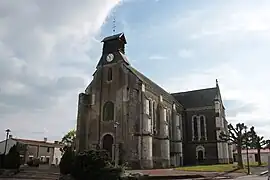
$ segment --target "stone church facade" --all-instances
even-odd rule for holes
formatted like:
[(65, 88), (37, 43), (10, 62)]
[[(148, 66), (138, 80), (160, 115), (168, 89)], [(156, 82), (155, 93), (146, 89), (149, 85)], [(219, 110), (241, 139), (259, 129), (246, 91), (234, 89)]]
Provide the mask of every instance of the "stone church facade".
[(125, 54), (125, 49), (126, 39), (123, 33), (107, 37), (103, 41), (103, 49), (101, 57), (97, 65), (96, 70), (93, 75), (93, 79), (84, 92), (79, 95), (77, 125), (77, 133), (76, 148), (77, 152), (89, 149), (106, 149), (114, 160), (118, 163), (127, 163), (134, 168), (162, 168), (187, 165), (204, 164), (229, 163), (232, 159), (232, 151), (228, 142), (224, 142), (219, 139), (220, 132), (228, 132), (227, 128), (227, 122), (225, 118), (225, 110), (222, 101), (219, 89), (218, 84), (213, 88), (171, 94), (166, 91), (132, 67)]

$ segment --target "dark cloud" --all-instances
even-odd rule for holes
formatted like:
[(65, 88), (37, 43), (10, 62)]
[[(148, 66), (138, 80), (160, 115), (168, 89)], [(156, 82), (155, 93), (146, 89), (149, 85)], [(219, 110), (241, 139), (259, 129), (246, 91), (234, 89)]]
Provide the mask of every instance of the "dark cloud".
[[(1, 127), (10, 127), (15, 134), (29, 138), (47, 135), (55, 137), (74, 126), (74, 119), (76, 119), (78, 92), (84, 90), (87, 84), (86, 80), (90, 79), (92, 74), (93, 69), (100, 51), (100, 47), (94, 38), (97, 34), (111, 8), (116, 5), (116, 1), (108, 0), (81, 0), (77, 2), (70, 0), (49, 1), (27, 0), (23, 2), (19, 2), (15, 0), (2, 0), (0, 3), (0, 110), (0, 117)], [(29, 131), (29, 123), (33, 129)]]

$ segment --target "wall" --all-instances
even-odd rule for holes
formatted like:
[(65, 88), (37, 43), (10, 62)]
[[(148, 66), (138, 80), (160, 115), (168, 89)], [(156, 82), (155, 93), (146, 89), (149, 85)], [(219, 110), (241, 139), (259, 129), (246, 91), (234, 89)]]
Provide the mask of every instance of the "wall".
[(49, 158), (49, 164), (51, 164), (53, 160), (54, 150), (54, 148), (53, 147), (49, 147), (39, 146), (38, 155), (39, 157), (43, 158), (43, 161), (46, 161), (46, 158)]
[[(196, 147), (200, 145), (202, 145), (205, 149), (205, 161), (200, 163), (207, 164), (215, 164), (218, 162), (217, 147), (216, 135), (215, 118), (215, 111), (214, 106), (212, 107), (205, 107), (188, 109), (185, 113), (185, 134), (184, 155), (184, 164), (187, 165), (193, 165), (199, 163), (197, 162), (196, 153)], [(207, 140), (192, 141), (192, 119), (193, 115), (204, 115), (206, 119), (206, 132)]]
[[(261, 159), (262, 163), (268, 163), (268, 156), (270, 156), (270, 152), (261, 152)], [(255, 154), (258, 154), (256, 153), (249, 153), (249, 162), (252, 164), (256, 163), (255, 164), (258, 162), (255, 160)], [(245, 151), (243, 151), (242, 154), (243, 163), (245, 163), (246, 165), (247, 161), (247, 156)], [(234, 155), (236, 155), (235, 153)]]
[(60, 148), (55, 148), (54, 151), (53, 159), (52, 164), (57, 166), (57, 164), (58, 166), (60, 162), (62, 157), (62, 151), (61, 153)]

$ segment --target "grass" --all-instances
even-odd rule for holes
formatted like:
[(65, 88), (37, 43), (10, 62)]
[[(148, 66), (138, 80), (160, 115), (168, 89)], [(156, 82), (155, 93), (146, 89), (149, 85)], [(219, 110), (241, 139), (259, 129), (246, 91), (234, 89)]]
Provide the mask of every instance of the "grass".
[(229, 172), (235, 170), (234, 172), (245, 173), (247, 172), (246, 169), (241, 169), (236, 170), (237, 168), (237, 165), (233, 164), (219, 164), (215, 165), (201, 165), (195, 166), (183, 167), (179, 167), (175, 169), (177, 170), (186, 171), (203, 172)]
[[(259, 167), (257, 161), (256, 163), (250, 163), (249, 166), (252, 167)], [(262, 163), (262, 165), (260, 167), (264, 167), (268, 165), (268, 163)], [(243, 165), (247, 167), (247, 164), (245, 164)]]

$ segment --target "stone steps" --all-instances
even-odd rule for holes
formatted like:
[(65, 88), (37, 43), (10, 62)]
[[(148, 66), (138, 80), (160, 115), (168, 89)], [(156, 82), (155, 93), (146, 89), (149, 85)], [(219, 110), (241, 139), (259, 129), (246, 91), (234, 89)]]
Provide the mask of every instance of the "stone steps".
[(26, 170), (22, 171), (11, 178), (20, 179), (36, 179), (53, 180), (58, 180), (59, 178), (59, 173), (45, 171), (33, 170)]

